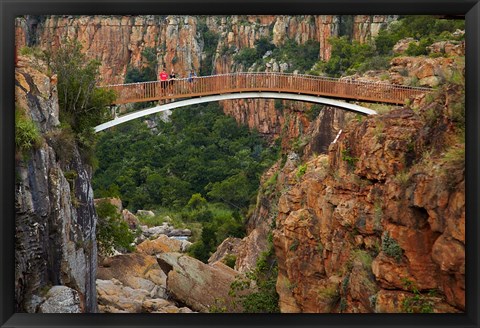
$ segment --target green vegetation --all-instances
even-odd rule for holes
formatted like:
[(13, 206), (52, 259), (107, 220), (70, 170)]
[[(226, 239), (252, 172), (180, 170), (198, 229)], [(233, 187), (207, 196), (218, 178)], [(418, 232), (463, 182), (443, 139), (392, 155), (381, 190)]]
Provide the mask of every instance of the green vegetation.
[(372, 256), (366, 251), (365, 250), (357, 249), (352, 252), (352, 258), (355, 259), (359, 260), (362, 263), (363, 267), (369, 271), (371, 271), (372, 264), (373, 260)]
[(355, 167), (356, 163), (359, 159), (358, 158), (351, 155), (351, 151), (349, 147), (347, 145), (346, 148), (342, 150), (342, 160), (347, 162), (350, 168), (351, 168)]
[(237, 257), (236, 256), (232, 254), (227, 254), (229, 255), (226, 255), (223, 261), (226, 265), (232, 268), (236, 267), (235, 266), (236, 261)]
[(254, 42), (254, 48), (242, 48), (234, 57), (235, 61), (242, 64), (246, 68), (252, 66), (255, 62), (260, 61), (267, 51), (272, 51), (277, 48), (266, 38), (264, 37)]
[(297, 170), (296, 175), (297, 179), (300, 179), (306, 172), (307, 168), (307, 164), (303, 164), (299, 166)]
[(382, 237), (382, 251), (387, 255), (394, 258), (397, 262), (401, 261), (403, 255), (403, 251), (395, 239), (391, 238), (388, 232), (386, 232)]
[(307, 72), (318, 60), (319, 49), (320, 45), (319, 42), (313, 40), (309, 40), (303, 44), (297, 44), (294, 40), (288, 39), (283, 45), (279, 47), (274, 49), (272, 56), (274, 58), (279, 62), (284, 62), (289, 64), (289, 69), (285, 72), (292, 72), (297, 70), (301, 73)]
[(247, 68), (254, 64), (258, 57), (257, 58), (257, 53), (255, 48), (242, 48), (234, 57), (235, 61), (242, 64), (245, 68)]
[(99, 163), (92, 182), (96, 197), (105, 197), (116, 196), (121, 198), (124, 206), (133, 212), (139, 209), (153, 209), (159, 215), (153, 218), (143, 218), (150, 224), (160, 224), (167, 215), (172, 219), (172, 224), (179, 227), (182, 223), (187, 227), (198, 231), (198, 236), (189, 251), (192, 256), (206, 262), (219, 244), (229, 236), (243, 237), (245, 233), (243, 221), (250, 205), (255, 203), (260, 177), (264, 170), (272, 165), (278, 155), (275, 147), (270, 147), (254, 132), (250, 132), (247, 127), (239, 126), (233, 118), (225, 116), (217, 104), (176, 109), (172, 114), (168, 122), (159, 121), (155, 134), (143, 122), (130, 122), (117, 127), (114, 131), (107, 131), (100, 136), (97, 148)]
[(199, 194), (209, 202), (218, 202), (226, 204), (231, 208), (242, 212), (255, 200), (260, 174), (276, 160), (277, 151), (270, 147), (254, 132), (249, 132), (247, 127), (238, 126), (233, 118), (225, 116), (217, 104), (177, 109), (173, 112), (169, 122), (158, 122), (157, 131), (154, 135), (143, 122), (133, 122), (119, 126), (115, 131), (107, 131), (100, 136), (97, 148), (99, 163), (93, 182), (96, 197), (104, 197), (111, 196), (111, 192), (119, 193), (124, 205), (132, 211), (140, 209), (164, 207), (180, 210), (186, 205), (194, 194)]
[(379, 69), (386, 68), (383, 61), (376, 59), (378, 63), (373, 60), (375, 53), (373, 46), (369, 44), (361, 44), (356, 41), (351, 41), (346, 38), (348, 37), (341, 37), (337, 38), (332, 38), (328, 40), (332, 47), (332, 55), (329, 61), (317, 66), (316, 69), (322, 71), (330, 76), (338, 77), (344, 75), (350, 75), (360, 70), (364, 71), (368, 69)]
[(406, 278), (403, 278), (402, 281), (406, 290), (412, 292), (413, 296), (406, 297), (402, 302), (402, 310), (407, 313), (433, 313), (434, 305), (429, 296), (434, 296), (436, 291), (432, 290), (428, 293), (428, 296), (422, 294), (418, 289), (414, 282)]
[(22, 56), (26, 56), (38, 58), (45, 58), (45, 53), (38, 47), (32, 47), (24, 46), (20, 48), (19, 52)]
[(245, 236), (245, 229), (242, 218), (239, 213), (219, 204), (215, 205), (210, 205), (206, 208), (198, 211), (182, 212), (181, 220), (189, 226), (188, 222), (197, 222), (201, 224), (201, 231), (200, 238), (192, 244), (188, 251), (189, 255), (198, 259), (206, 263), (219, 244), (229, 237), (236, 237), (241, 238)]
[(337, 284), (330, 284), (321, 289), (318, 290), (318, 301), (325, 304), (329, 307), (329, 308), (331, 312), (336, 305), (337, 305), (341, 298), (340, 295), (340, 291)]
[[(445, 40), (461, 40), (464, 36), (454, 37), (452, 33), (459, 29), (465, 29), (464, 20), (455, 20), (439, 19), (432, 16), (413, 15), (403, 17), (398, 21), (390, 24), (387, 29), (382, 29), (377, 36), (369, 43), (360, 44), (359, 42), (352, 41), (347, 26), (342, 30), (339, 37), (330, 38), (328, 42), (332, 45), (331, 59), (326, 62), (317, 62), (313, 68), (309, 73), (317, 75), (325, 75), (336, 77), (358, 73), (362, 73), (368, 70), (379, 70), (388, 68), (389, 62), (393, 55), (393, 46), (400, 40), (409, 37), (413, 38), (419, 42), (411, 42), (406, 51), (406, 55), (413, 56), (426, 55), (428, 46), (435, 42)], [(348, 20), (344, 20), (346, 25), (351, 24)]]
[(279, 173), (277, 170), (263, 185), (263, 187), (265, 195), (267, 195), (271, 194), (275, 190), (278, 178)]
[[(229, 295), (236, 298), (243, 307), (245, 313), (280, 313), (279, 304), (279, 297), (276, 291), (276, 285), (278, 273), (278, 267), (274, 251), (271, 234), (268, 239), (268, 250), (262, 253), (257, 261), (255, 269), (247, 273), (245, 279), (238, 279), (233, 282), (229, 291)], [(256, 291), (252, 293), (241, 293), (245, 291), (247, 292), (253, 281), (257, 287)]]
[(96, 231), (99, 253), (105, 255), (109, 256), (113, 254), (113, 249), (128, 251), (133, 251), (134, 248), (131, 245), (136, 237), (130, 230), (126, 222), (122, 218), (116, 207), (106, 201), (103, 201), (96, 204), (96, 210), (98, 217)]
[(78, 41), (65, 40), (56, 52), (45, 54), (51, 70), (58, 75), (58, 93), (60, 112), (60, 120), (64, 128), (71, 128), (83, 158), (90, 164), (94, 164), (94, 158), (93, 151), (96, 140), (93, 127), (103, 122), (109, 115), (108, 105), (114, 100), (115, 94), (111, 91), (96, 89), (97, 82), (100, 76), (99, 71), (100, 62), (95, 60), (87, 60), (85, 56), (82, 52), (82, 47)]
[(203, 52), (205, 56), (202, 56), (200, 67), (200, 75), (204, 76), (212, 74), (212, 65), (217, 46), (218, 45), (219, 35), (214, 32), (210, 31), (206, 23), (206, 17), (199, 17), (198, 25), (197, 26), (197, 30), (203, 38), (204, 44)]
[(451, 34), (458, 29), (465, 29), (465, 22), (462, 20), (455, 20), (439, 19), (429, 15), (411, 15), (400, 19), (398, 23), (390, 24), (388, 29), (381, 30), (378, 36), (374, 40), (378, 53), (382, 55), (391, 54), (393, 46), (400, 40), (409, 37), (419, 40), (419, 46), (409, 48), (410, 55), (417, 53), (425, 54), (423, 48), (437, 41), (448, 40), (462, 39), (463, 36), (456, 38)]
[(374, 204), (374, 227), (373, 227), (375, 231), (382, 231), (382, 219), (384, 214), (383, 211), (382, 206), (379, 200), (376, 200)]
[(298, 239), (294, 239), (294, 240), (290, 246), (289, 249), (290, 251), (295, 252), (297, 249), (299, 245), (299, 241)]
[(320, 113), (324, 107), (324, 105), (314, 104), (311, 107), (305, 111), (306, 117), (310, 120), (308, 121), (313, 121)]
[(155, 48), (146, 47), (142, 52), (142, 65), (140, 68), (128, 66), (125, 78), (125, 83), (131, 83), (153, 81), (157, 81), (157, 67), (158, 63)]
[[(320, 43), (313, 40), (309, 40), (303, 44), (299, 44), (294, 40), (289, 39), (282, 45), (278, 47), (272, 44), (268, 38), (263, 37), (256, 41), (254, 48), (243, 48), (234, 56), (234, 60), (239, 63), (240, 63), (246, 68), (250, 67), (255, 64), (259, 64), (258, 68), (262, 70), (265, 66), (265, 63), (273, 58), (279, 63), (288, 63), (289, 67), (286, 71), (288, 73), (297, 70), (301, 73), (304, 73), (312, 67), (318, 59)], [(271, 51), (271, 55), (264, 59), (263, 56), (269, 51)], [(280, 102), (276, 108), (279, 109), (281, 108)]]
[(26, 115), (25, 110), (17, 106), (16, 105), (15, 112), (15, 140), (16, 152), (23, 154), (28, 151), (35, 148), (40, 147), (42, 138), (39, 131), (36, 125), (31, 118)]
[[(158, 62), (155, 48), (146, 47), (142, 52), (142, 67), (137, 67), (127, 66), (127, 69), (125, 77), (125, 83), (132, 83), (153, 81), (157, 81), (157, 72)], [(137, 110), (145, 108), (153, 107), (154, 102), (142, 102), (133, 104), (133, 110)]]

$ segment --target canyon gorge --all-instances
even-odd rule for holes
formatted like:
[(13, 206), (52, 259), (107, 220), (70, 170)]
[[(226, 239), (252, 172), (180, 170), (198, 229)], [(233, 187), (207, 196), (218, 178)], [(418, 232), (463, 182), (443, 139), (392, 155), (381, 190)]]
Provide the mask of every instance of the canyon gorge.
[[(243, 49), (255, 49), (263, 39), (279, 49), (287, 49), (290, 42), (307, 47), (316, 41), (315, 62), (328, 62), (335, 54), (329, 38), (347, 36), (352, 43), (368, 44), (385, 29), (398, 23), (399, 16), (373, 15), (343, 16), (338, 15), (300, 16), (153, 16), (27, 16), (16, 20), (16, 41), (19, 57), (15, 78), (17, 111), (34, 122), (41, 134), (34, 147), (16, 152), (16, 312), (138, 313), (249, 312), (252, 305), (241, 301), (261, 291), (259, 263), (275, 272), (273, 279), (277, 311), (284, 313), (458, 313), (465, 310), (465, 207), (464, 106), (465, 42), (458, 37), (430, 44), (425, 55), (407, 55), (407, 50), (415, 40), (405, 39), (395, 43), (393, 55), (386, 68), (343, 75), (340, 79), (434, 87), (434, 93), (410, 99), (404, 106), (362, 104), (378, 111), (378, 115), (362, 116), (341, 109), (286, 100), (244, 99), (220, 102), (221, 110), (239, 124), (256, 131), (271, 145), (278, 143), (281, 155), (261, 176), (255, 203), (245, 216), (245, 236), (226, 238), (204, 264), (187, 252), (192, 243), (176, 239), (177, 235), (192, 233), (171, 223), (149, 227), (140, 222), (148, 213), (125, 208), (119, 198), (108, 198), (131, 229), (138, 232), (133, 250), (106, 256), (97, 253), (97, 221), (92, 184), (94, 170), (75, 141), (67, 139), (61, 123), (56, 74), (49, 71), (46, 59), (19, 51), (25, 47), (56, 51), (67, 37), (79, 41), (86, 58), (99, 61), (99, 85), (123, 84), (131, 70), (148, 67), (147, 52), (154, 54), (156, 77), (164, 65), (184, 78), (191, 69), (204, 75), (251, 71), (305, 73), (286, 58), (266, 52), (253, 62), (239, 58)], [(156, 125), (160, 119), (152, 117), (148, 123)]]

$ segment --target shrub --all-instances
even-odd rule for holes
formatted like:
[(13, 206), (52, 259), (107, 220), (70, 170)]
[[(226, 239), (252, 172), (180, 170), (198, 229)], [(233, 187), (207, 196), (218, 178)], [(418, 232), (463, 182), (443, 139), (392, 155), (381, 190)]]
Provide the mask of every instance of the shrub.
[(320, 113), (323, 110), (324, 106), (322, 105), (314, 104), (305, 112), (307, 117), (310, 120), (308, 121), (313, 121)]
[(198, 210), (196, 209), (204, 208), (207, 204), (207, 203), (206, 199), (202, 197), (200, 193), (194, 193), (188, 202), (187, 204), (187, 208), (189, 208), (193, 210)]
[[(433, 302), (426, 296), (421, 293), (416, 286), (414, 282), (408, 279), (404, 278), (402, 280), (405, 290), (413, 292), (413, 296), (407, 296), (402, 302), (402, 310), (407, 313), (433, 313)], [(429, 293), (429, 295), (432, 295), (436, 292), (432, 289)]]
[(431, 44), (432, 44), (432, 40), (428, 38), (422, 38), (418, 44), (414, 42), (410, 43), (405, 53), (410, 56), (414, 56), (427, 55), (428, 53), (427, 46)]
[(371, 255), (366, 251), (358, 249), (352, 252), (352, 258), (355, 259), (359, 260), (362, 264), (364, 268), (370, 271), (371, 271), (371, 268), (373, 260)]
[(299, 241), (298, 239), (294, 239), (294, 240), (291, 245), (290, 244), (289, 250), (295, 252), (297, 249), (299, 245)]
[(41, 145), (41, 141), (42, 139), (39, 131), (36, 125), (31, 118), (26, 115), (24, 110), (20, 108), (16, 107), (15, 114), (15, 144), (17, 152), (25, 152), (38, 147)]
[(253, 48), (242, 48), (234, 57), (235, 61), (240, 63), (246, 68), (247, 68), (253, 65), (253, 64), (257, 59), (257, 53), (255, 49)]
[(322, 289), (318, 289), (318, 301), (327, 304), (331, 311), (334, 307), (340, 300), (340, 292), (338, 286), (334, 284), (333, 284), (326, 286)]
[(342, 150), (342, 160), (347, 162), (350, 168), (356, 167), (355, 166), (356, 163), (359, 159), (357, 157), (353, 157), (351, 154), (351, 151), (349, 147), (347, 146), (346, 148)]
[(299, 166), (297, 171), (296, 174), (297, 179), (300, 179), (306, 172), (307, 168), (307, 164), (304, 164)]
[(443, 157), (443, 161), (448, 164), (446, 166), (450, 169), (456, 169), (463, 168), (465, 165), (465, 144), (457, 144), (450, 146), (446, 151)]
[(103, 201), (96, 204), (96, 211), (98, 216), (97, 227), (97, 239), (99, 252), (104, 255), (112, 255), (114, 250), (114, 249), (130, 251), (134, 249), (132, 245), (135, 237), (133, 232), (129, 228), (127, 223), (122, 219), (115, 206), (105, 201)]
[(233, 269), (235, 266), (236, 261), (237, 257), (236, 256), (232, 254), (227, 254), (222, 262)]
[(382, 251), (387, 255), (394, 258), (399, 262), (401, 261), (403, 255), (403, 251), (401, 247), (399, 245), (396, 240), (390, 237), (388, 232), (386, 232), (382, 237)]

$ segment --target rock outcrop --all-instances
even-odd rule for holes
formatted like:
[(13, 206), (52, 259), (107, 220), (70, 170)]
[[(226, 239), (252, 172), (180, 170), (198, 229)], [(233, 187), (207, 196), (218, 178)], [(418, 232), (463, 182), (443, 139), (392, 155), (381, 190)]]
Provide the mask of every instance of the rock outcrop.
[[(394, 110), (389, 113), (359, 121), (352, 120), (336, 142), (330, 145), (328, 155), (312, 156), (301, 168), (298, 156), (289, 156), (283, 168), (277, 171), (275, 186), (267, 189), (271, 203), (261, 216), (266, 223), (273, 213), (276, 222), (273, 231), (273, 241), (278, 262), (277, 291), (280, 297), (280, 310), (285, 312), (463, 312), (465, 305), (465, 251), (464, 247), (465, 223), (464, 164), (461, 157), (454, 160), (444, 154), (465, 147), (455, 141), (456, 129), (453, 124), (456, 119), (452, 111), (461, 110), (462, 94), (458, 86), (444, 90), (430, 105), (424, 98), (418, 105), (418, 113), (406, 108)], [(437, 114), (434, 118), (429, 114), (432, 110)]]
[(110, 280), (96, 280), (99, 305), (99, 311), (102, 313), (192, 313), (191, 309), (184, 307), (177, 307), (175, 303), (162, 298), (153, 298), (146, 290), (140, 289), (134, 289), (123, 284), (118, 280), (114, 278)]
[(162, 269), (167, 275), (167, 290), (173, 298), (188, 306), (195, 311), (204, 312), (209, 312), (217, 307), (225, 307), (226, 312), (241, 312), (241, 308), (239, 304), (235, 305), (234, 300), (229, 294), (231, 284), (239, 275), (239, 273), (222, 263), (217, 261), (214, 265), (208, 265), (188, 256), (178, 253), (164, 253), (157, 256), (158, 263)]
[(209, 265), (219, 261), (224, 263), (225, 259), (229, 256), (236, 256), (242, 244), (242, 239), (233, 237), (228, 237), (217, 247), (216, 251), (212, 254), (208, 260)]
[(146, 240), (139, 244), (136, 249), (138, 252), (143, 253), (150, 255), (156, 255), (161, 253), (178, 252), (185, 252), (191, 244), (190, 242), (183, 240), (178, 240), (170, 238), (165, 235), (160, 235), (159, 237), (153, 240)]
[(32, 120), (40, 132), (41, 145), (17, 157), (16, 170), (16, 209), (15, 280), (16, 301), (15, 308), (17, 312), (36, 312), (41, 289), (49, 285), (61, 285), (69, 287), (77, 292), (81, 310), (85, 312), (96, 312), (96, 305), (95, 279), (97, 263), (97, 251), (95, 233), (97, 218), (94, 206), (91, 182), (92, 169), (83, 160), (76, 145), (72, 145), (68, 155), (62, 154), (68, 150), (57, 147), (62, 142), (58, 127), (59, 123), (59, 110), (55, 76), (46, 76), (47, 67), (43, 62), (29, 57), (19, 56), (19, 61), (15, 76), (15, 95), (17, 111), (23, 112), (27, 118)]
[(65, 286), (53, 286), (47, 293), (45, 302), (42, 303), (39, 308), (39, 313), (82, 313), (81, 308), (79, 293), (75, 290)]
[(124, 286), (134, 289), (141, 289), (147, 291), (152, 297), (156, 296), (158, 298), (165, 297), (166, 276), (165, 274), (158, 265), (154, 256), (141, 253), (129, 253), (115, 256), (103, 261), (102, 266), (99, 267), (96, 278), (102, 280), (107, 280), (116, 279), (121, 282)]

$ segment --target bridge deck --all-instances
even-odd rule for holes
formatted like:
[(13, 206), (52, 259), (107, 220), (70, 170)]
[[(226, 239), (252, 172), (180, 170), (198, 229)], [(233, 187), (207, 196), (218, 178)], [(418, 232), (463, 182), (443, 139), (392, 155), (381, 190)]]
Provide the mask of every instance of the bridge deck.
[(249, 92), (277, 92), (329, 97), (371, 102), (398, 104), (404, 104), (406, 99), (432, 91), (431, 89), (388, 84), (384, 83), (362, 82), (353, 80), (343, 80), (316, 76), (280, 73), (234, 73), (197, 77), (190, 81), (186, 78), (170, 80), (165, 82), (156, 81), (148, 82), (103, 86), (102, 88), (112, 89), (118, 94), (114, 104), (120, 104), (167, 99), (189, 98), (230, 93)]

